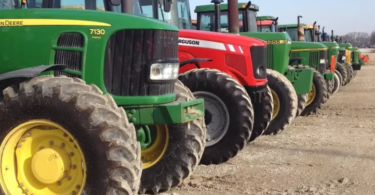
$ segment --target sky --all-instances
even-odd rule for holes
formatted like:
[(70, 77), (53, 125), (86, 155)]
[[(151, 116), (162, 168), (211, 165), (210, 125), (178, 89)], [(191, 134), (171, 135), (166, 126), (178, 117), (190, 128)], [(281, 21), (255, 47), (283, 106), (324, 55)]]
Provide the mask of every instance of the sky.
[[(375, 30), (375, 0), (306, 0), (252, 0), (251, 2), (259, 6), (260, 11), (258, 12), (258, 16), (267, 15), (271, 15), (279, 18), (279, 24), (284, 24), (297, 23), (297, 16), (301, 14), (301, 23), (312, 24), (316, 21), (321, 27), (325, 26), (325, 31), (331, 33), (331, 30), (334, 30), (334, 34), (339, 35), (343, 35), (352, 32), (365, 32), (370, 33)], [(190, 0), (191, 13), (192, 19), (196, 19), (196, 13), (193, 13), (196, 5), (210, 4), (212, 0)], [(249, 1), (243, 0), (237, 0), (241, 3), (246, 3)], [(224, 0), (224, 4), (228, 2), (228, 0)]]

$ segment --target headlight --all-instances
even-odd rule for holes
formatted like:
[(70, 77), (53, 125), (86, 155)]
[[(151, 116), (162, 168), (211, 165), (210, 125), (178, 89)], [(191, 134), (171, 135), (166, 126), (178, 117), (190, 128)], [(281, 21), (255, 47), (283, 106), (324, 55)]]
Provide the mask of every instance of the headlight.
[(346, 60), (346, 56), (342, 56), (342, 60), (345, 61)]
[(170, 80), (177, 79), (178, 77), (179, 67), (179, 63), (155, 63), (151, 65), (150, 70), (150, 79), (153, 80)]
[(287, 42), (289, 45), (292, 41), (291, 40), (287, 40)]
[(320, 64), (326, 64), (326, 59), (320, 59)]

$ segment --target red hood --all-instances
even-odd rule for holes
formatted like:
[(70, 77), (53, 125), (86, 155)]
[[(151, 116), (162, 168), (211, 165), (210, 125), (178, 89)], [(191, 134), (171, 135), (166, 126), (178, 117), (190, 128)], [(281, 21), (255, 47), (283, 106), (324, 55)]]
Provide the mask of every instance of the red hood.
[(254, 38), (238, 35), (226, 33), (213, 32), (196, 30), (182, 30), (182, 28), (179, 32), (179, 37), (184, 38), (198, 39), (217, 42), (229, 44), (241, 45), (242, 46), (247, 46), (249, 47), (253, 45), (266, 46), (266, 42), (262, 40)]

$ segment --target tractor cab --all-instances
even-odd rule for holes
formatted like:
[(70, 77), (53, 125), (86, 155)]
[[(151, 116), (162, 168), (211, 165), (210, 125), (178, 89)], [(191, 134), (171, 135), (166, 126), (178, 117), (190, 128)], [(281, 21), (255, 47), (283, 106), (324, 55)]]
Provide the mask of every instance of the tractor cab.
[(276, 32), (278, 22), (278, 17), (276, 18), (272, 16), (258, 16), (257, 18), (257, 22), (258, 32)]

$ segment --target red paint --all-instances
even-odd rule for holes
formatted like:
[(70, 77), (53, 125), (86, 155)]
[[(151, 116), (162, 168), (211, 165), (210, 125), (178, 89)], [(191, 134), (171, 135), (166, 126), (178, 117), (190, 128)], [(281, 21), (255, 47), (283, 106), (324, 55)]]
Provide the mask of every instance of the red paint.
[(271, 20), (265, 20), (261, 21), (257, 21), (257, 25), (260, 26), (260, 25), (263, 26), (269, 26), (273, 24), (273, 21)]
[[(261, 86), (267, 84), (267, 79), (255, 79), (253, 75), (252, 60), (249, 47), (257, 45), (266, 47), (266, 43), (262, 40), (238, 35), (223, 33), (211, 32), (192, 30), (180, 30), (179, 35), (180, 38), (195, 39), (214, 42), (215, 45), (220, 46), (213, 48), (207, 48), (179, 45), (179, 60), (182, 61), (194, 58), (208, 58), (214, 60), (211, 62), (200, 62), (201, 68), (207, 68), (219, 70), (230, 75), (240, 83), (245, 86)], [(180, 68), (180, 74), (196, 68), (194, 64), (189, 64)], [(227, 60), (225, 56), (228, 54), (232, 58)], [(230, 64), (231, 66), (225, 63), (232, 63), (237, 62), (240, 64)], [(235, 55), (239, 55), (238, 59), (233, 58)], [(241, 67), (244, 62), (245, 67)], [(200, 46), (204, 45), (202, 41)], [(245, 70), (247, 73), (243, 74)], [(232, 48), (233, 52), (230, 50)]]

